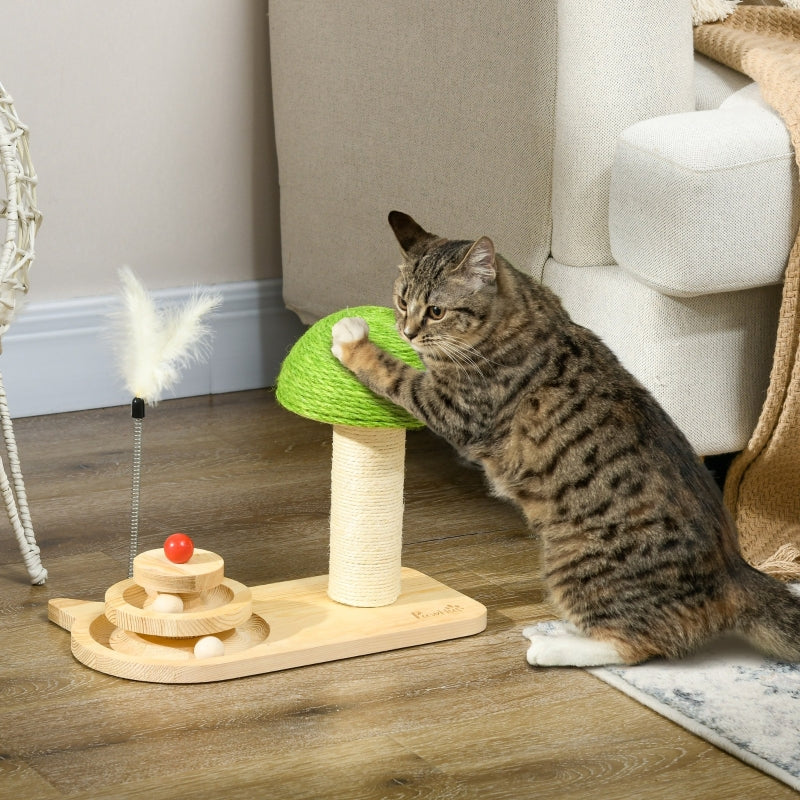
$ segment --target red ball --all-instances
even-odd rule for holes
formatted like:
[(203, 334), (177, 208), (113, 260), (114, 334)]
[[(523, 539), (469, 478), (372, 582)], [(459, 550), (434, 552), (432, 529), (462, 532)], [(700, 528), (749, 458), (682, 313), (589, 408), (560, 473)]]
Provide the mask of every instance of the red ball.
[(188, 562), (192, 556), (194, 549), (194, 545), (190, 537), (182, 533), (176, 533), (169, 536), (164, 543), (164, 551), (167, 559), (174, 563), (181, 564)]

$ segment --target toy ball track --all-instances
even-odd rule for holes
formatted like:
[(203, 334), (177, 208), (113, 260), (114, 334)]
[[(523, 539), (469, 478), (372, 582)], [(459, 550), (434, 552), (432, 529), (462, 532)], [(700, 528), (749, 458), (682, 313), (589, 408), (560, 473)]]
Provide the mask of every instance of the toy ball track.
[[(223, 576), (223, 560), (211, 551), (197, 550), (187, 564), (169, 563), (161, 549), (142, 553), (134, 560), (134, 577), (111, 586), (104, 602), (58, 599), (49, 602), (49, 620), (71, 632), (72, 653), (78, 661), (98, 671), (126, 679), (163, 683), (198, 683), (225, 680), (477, 634), (486, 626), (485, 606), (416, 571), (403, 567), (401, 595), (395, 603), (379, 608), (357, 608), (335, 602), (327, 596), (327, 575), (249, 588)], [(180, 595), (184, 611), (177, 613), (152, 611), (151, 604), (160, 591)], [(198, 656), (197, 641), (211, 634), (222, 642), (222, 654), (208, 657)]]

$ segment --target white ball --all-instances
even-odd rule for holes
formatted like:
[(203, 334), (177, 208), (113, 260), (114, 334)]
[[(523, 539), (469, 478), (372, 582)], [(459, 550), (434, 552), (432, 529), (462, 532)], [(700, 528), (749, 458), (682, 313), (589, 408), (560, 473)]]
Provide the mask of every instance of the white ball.
[(206, 636), (199, 639), (194, 646), (194, 654), (196, 658), (210, 658), (224, 655), (225, 651), (223, 642), (218, 638), (214, 636)]
[(166, 613), (182, 613), (184, 606), (182, 599), (178, 595), (168, 594), (158, 594), (151, 605), (150, 609), (157, 612)]

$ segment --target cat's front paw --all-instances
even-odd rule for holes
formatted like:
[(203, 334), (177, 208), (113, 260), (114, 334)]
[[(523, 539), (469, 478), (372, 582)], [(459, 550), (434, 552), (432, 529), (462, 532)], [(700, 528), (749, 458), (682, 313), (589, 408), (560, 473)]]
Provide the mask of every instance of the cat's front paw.
[(366, 321), (359, 317), (345, 317), (334, 324), (332, 328), (332, 345), (331, 350), (333, 354), (339, 361), (344, 362), (346, 357), (346, 353), (348, 346), (367, 338), (369, 333), (369, 327)]

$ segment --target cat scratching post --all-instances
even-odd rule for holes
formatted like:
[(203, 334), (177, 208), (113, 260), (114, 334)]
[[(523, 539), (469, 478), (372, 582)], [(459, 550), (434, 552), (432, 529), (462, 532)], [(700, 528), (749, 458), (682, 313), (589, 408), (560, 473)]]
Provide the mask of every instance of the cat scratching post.
[[(193, 683), (230, 679), (458, 638), (482, 632), (487, 624), (485, 606), (419, 571), (401, 566), (405, 430), (423, 425), (390, 402), (379, 399), (357, 381), (331, 354), (331, 327), (341, 317), (355, 315), (367, 319), (373, 341), (418, 368), (422, 364), (396, 333), (391, 309), (360, 306), (318, 321), (293, 347), (279, 374), (277, 396), (282, 405), (301, 415), (333, 424), (330, 537), (330, 574), (247, 588), (223, 577), (223, 560), (214, 553), (196, 549), (187, 563), (168, 563), (163, 552), (148, 551), (135, 557), (132, 578), (109, 587), (104, 602), (57, 598), (49, 601), (50, 621), (70, 631), (73, 655), (88, 667), (124, 678), (165, 683)], [(180, 594), (183, 612), (151, 607), (149, 592)], [(220, 639), (223, 654), (198, 652), (196, 639), (210, 634)]]
[(277, 399), (287, 409), (314, 420), (333, 424), (329, 571), (328, 596), (337, 602), (360, 607), (377, 607), (393, 603), (401, 592), (401, 566), (405, 433), (406, 428), (422, 428), (423, 424), (395, 405), (376, 396), (354, 378), (330, 353), (331, 330), (335, 322), (346, 316), (360, 316), (368, 320), (373, 341), (416, 368), (423, 366), (414, 352), (395, 332), (393, 312), (387, 308), (361, 307), (336, 313), (317, 323), (297, 343), (284, 363), (278, 382)]

